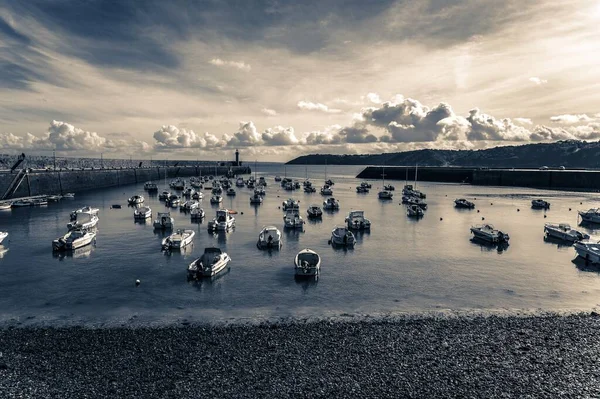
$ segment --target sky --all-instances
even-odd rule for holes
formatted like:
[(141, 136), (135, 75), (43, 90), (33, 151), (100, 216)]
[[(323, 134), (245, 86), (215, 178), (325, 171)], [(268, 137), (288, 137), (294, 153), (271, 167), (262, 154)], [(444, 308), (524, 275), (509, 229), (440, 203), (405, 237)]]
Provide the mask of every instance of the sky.
[(237, 147), (245, 160), (284, 161), (308, 153), (382, 153), (426, 148), (467, 149), (572, 139), (600, 140), (600, 0), (530, 1), (466, 0), (373, 0), (316, 0), (292, 2), (276, 0), (219, 1), (0, 0), (0, 153), (78, 156), (148, 159), (231, 159)]

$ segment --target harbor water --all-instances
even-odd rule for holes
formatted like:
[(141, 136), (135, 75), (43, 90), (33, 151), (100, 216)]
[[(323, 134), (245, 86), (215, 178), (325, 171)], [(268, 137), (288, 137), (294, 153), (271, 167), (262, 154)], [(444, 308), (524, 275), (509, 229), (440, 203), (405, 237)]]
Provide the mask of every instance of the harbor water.
[[(176, 227), (196, 230), (193, 245), (182, 251), (163, 252), (160, 244), (166, 233), (154, 231), (151, 218), (145, 223), (134, 222), (133, 209), (127, 206), (127, 197), (142, 193), (154, 214), (168, 210), (163, 202), (143, 191), (143, 183), (78, 193), (75, 197), (40, 207), (15, 208), (0, 212), (0, 230), (10, 233), (0, 248), (0, 324), (39, 325), (159, 325), (177, 322), (236, 322), (279, 318), (344, 317), (430, 312), (474, 312), (569, 311), (595, 308), (600, 301), (600, 269), (577, 259), (574, 249), (568, 244), (544, 240), (544, 222), (565, 222), (578, 226), (577, 210), (600, 206), (600, 195), (593, 193), (553, 191), (506, 187), (487, 187), (456, 184), (418, 183), (418, 188), (427, 194), (428, 209), (422, 219), (407, 218), (405, 207), (400, 204), (403, 181), (392, 181), (396, 188), (394, 200), (384, 201), (376, 198), (383, 181), (373, 179), (370, 194), (356, 194), (357, 174), (363, 167), (286, 166), (282, 164), (258, 164), (256, 176), (265, 176), (268, 184), (262, 205), (250, 205), (251, 189), (236, 187), (236, 197), (225, 196), (222, 206), (238, 212), (233, 232), (213, 234), (207, 230), (207, 222), (212, 219), (218, 206), (209, 204), (210, 191), (204, 189), (202, 205), (208, 217), (200, 223), (191, 222), (190, 215), (171, 208)], [(87, 204), (100, 209), (96, 244), (58, 255), (52, 251), (51, 241), (65, 234), (70, 212)], [(275, 174), (303, 181), (306, 175), (319, 188), (326, 176), (334, 181), (333, 196), (340, 201), (340, 211), (325, 211), (321, 220), (307, 220), (306, 210), (310, 204), (320, 204), (326, 199), (318, 193), (307, 194), (300, 190), (286, 192), (274, 180)], [(218, 246), (232, 257), (229, 270), (211, 280), (188, 282), (186, 266), (211, 246)], [(342, 225), (349, 210), (363, 210), (372, 224), (371, 232), (356, 232), (357, 244), (353, 249), (337, 249), (328, 244), (333, 227)], [(297, 252), (305, 248), (313, 249), (323, 258), (319, 281), (299, 281), (294, 278), (293, 260)], [(470, 226), (487, 222), (510, 234), (510, 245), (504, 249), (471, 241)], [(300, 200), (301, 213), (306, 222), (303, 231), (283, 229), (282, 201), (289, 197)], [(264, 225), (275, 225), (282, 231), (283, 247), (278, 251), (260, 251), (256, 246), (259, 232)], [(453, 200), (464, 197), (476, 203), (475, 210), (455, 209)], [(552, 204), (549, 210), (531, 209), (532, 198), (544, 198)], [(600, 231), (585, 225), (578, 228), (599, 239)], [(165, 181), (158, 181), (159, 192), (165, 188)]]

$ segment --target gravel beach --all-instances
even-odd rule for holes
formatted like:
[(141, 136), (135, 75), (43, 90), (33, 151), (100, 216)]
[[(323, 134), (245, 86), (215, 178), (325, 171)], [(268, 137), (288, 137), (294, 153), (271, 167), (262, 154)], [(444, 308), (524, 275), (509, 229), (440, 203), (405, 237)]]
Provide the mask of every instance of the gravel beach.
[(421, 316), (355, 321), (325, 321), (212, 326), (192, 325), (151, 328), (23, 328), (7, 327), (0, 330), (0, 398), (97, 398), (101, 397), (182, 398), (326, 397), (330, 398), (353, 397), (361, 398), (404, 397), (600, 397), (600, 317), (592, 313), (575, 315), (426, 317)]

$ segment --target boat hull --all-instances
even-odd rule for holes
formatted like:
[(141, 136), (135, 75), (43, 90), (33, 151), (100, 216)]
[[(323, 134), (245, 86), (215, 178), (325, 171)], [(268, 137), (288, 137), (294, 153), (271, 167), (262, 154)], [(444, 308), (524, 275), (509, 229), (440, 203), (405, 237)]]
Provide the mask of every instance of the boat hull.
[(598, 264), (600, 263), (600, 253), (598, 252), (594, 252), (592, 251), (584, 245), (576, 242), (574, 246), (577, 253), (580, 257), (584, 259), (588, 262)]

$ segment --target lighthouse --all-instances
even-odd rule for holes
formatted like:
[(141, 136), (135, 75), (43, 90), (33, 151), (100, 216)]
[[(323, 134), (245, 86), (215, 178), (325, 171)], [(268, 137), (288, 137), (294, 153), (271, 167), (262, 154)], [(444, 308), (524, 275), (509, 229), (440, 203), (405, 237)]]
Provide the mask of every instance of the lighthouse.
[(240, 150), (236, 149), (235, 154), (235, 166), (240, 166), (239, 155), (239, 151)]

